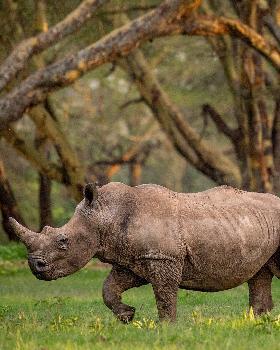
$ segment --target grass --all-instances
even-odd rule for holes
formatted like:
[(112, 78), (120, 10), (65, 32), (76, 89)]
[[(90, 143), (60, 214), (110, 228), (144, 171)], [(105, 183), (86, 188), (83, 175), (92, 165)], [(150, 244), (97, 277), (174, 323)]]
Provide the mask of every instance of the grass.
[[(129, 325), (120, 324), (103, 304), (101, 293), (103, 281), (109, 270), (97, 268), (93, 262), (79, 272), (66, 278), (51, 282), (39, 281), (31, 274), (25, 262), (19, 259), (24, 250), (15, 245), (12, 248), (0, 249), (0, 349), (39, 349), (43, 350), (52, 349), (206, 349), (279, 349), (280, 335), (280, 291), (279, 281), (275, 280), (273, 284), (274, 299), (276, 306), (271, 315), (255, 319), (251, 313), (246, 313), (247, 303), (247, 287), (244, 285), (229, 291), (217, 293), (204, 293), (180, 291), (178, 299), (178, 322), (173, 325), (156, 323), (157, 315), (152, 289), (148, 286), (129, 291), (124, 296), (124, 301), (137, 307), (135, 321)], [(7, 260), (7, 256), (14, 259)], [(8, 249), (12, 251), (7, 255)]]

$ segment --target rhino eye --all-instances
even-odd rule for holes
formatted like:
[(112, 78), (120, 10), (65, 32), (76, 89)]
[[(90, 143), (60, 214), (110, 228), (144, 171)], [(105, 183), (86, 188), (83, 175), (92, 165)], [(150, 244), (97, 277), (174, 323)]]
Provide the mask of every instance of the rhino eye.
[(58, 248), (62, 250), (67, 250), (68, 246), (68, 238), (66, 236), (63, 236), (59, 237), (57, 242), (58, 244)]

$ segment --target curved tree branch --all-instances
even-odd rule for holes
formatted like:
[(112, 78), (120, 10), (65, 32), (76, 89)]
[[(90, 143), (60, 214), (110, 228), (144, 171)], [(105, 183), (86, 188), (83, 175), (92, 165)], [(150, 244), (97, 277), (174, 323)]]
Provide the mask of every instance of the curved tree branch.
[[(77, 54), (69, 56), (45, 68), (38, 71), (29, 77), (17, 88), (5, 96), (0, 101), (0, 129), (6, 128), (9, 122), (18, 120), (26, 109), (41, 102), (45, 99), (48, 92), (60, 87), (69, 85), (84, 73), (105, 63), (114, 61), (118, 57), (127, 55), (130, 51), (144, 41), (153, 38), (174, 19), (178, 20), (191, 14), (193, 10), (200, 5), (201, 0), (165, 0), (162, 4), (155, 9), (124, 26), (110, 33), (94, 44), (78, 52)], [(16, 105), (13, 101), (17, 101)]]
[(191, 127), (177, 107), (169, 98), (165, 91), (161, 87), (157, 79), (151, 70), (140, 50), (135, 50), (126, 58), (124, 62), (119, 62), (122, 68), (125, 69), (134, 81), (141, 95), (154, 114), (156, 118), (159, 122), (162, 128), (178, 151), (193, 165), (199, 170), (219, 184), (227, 183), (239, 187), (241, 182), (241, 176), (238, 167), (218, 149), (206, 141), (201, 140), (200, 135)]
[(63, 182), (63, 169), (59, 167), (55, 164), (50, 162), (45, 156), (45, 155), (35, 149), (32, 143), (17, 134), (15, 130), (11, 128), (7, 130), (1, 131), (0, 136), (3, 136), (7, 143), (11, 145), (15, 150), (35, 167), (39, 171), (47, 175), (50, 179), (55, 180), (59, 182)]
[(266, 26), (267, 26), (271, 33), (278, 42), (280, 45), (280, 28), (274, 19), (272, 15), (267, 14), (264, 18), (264, 22)]
[(16, 75), (16, 74), (24, 68), (28, 60), (34, 55), (44, 50), (68, 35), (69, 35), (79, 29), (87, 20), (91, 18), (96, 9), (105, 3), (107, 0), (85, 0), (73, 11), (60, 22), (55, 25), (47, 31), (41, 33), (36, 36), (27, 39), (18, 44), (12, 52), (6, 59), (0, 68), (0, 92)]
[(71, 190), (76, 200), (82, 200), (82, 192), (85, 181), (85, 170), (82, 166), (75, 152), (72, 148), (61, 129), (59, 124), (52, 116), (45, 106), (39, 105), (29, 110), (29, 116), (35, 124), (38, 130), (52, 142), (60, 158), (61, 162), (63, 166), (63, 183), (71, 187)]
[(217, 111), (209, 104), (203, 104), (202, 107), (202, 113), (205, 115), (209, 115), (219, 131), (226, 135), (227, 137), (231, 139), (233, 143), (237, 141), (238, 137), (237, 136), (238, 131), (235, 129), (230, 128), (228, 125)]
[(110, 33), (94, 44), (41, 70), (30, 76), (11, 92), (0, 99), (0, 129), (6, 128), (9, 123), (20, 119), (24, 111), (29, 107), (37, 104), (43, 101), (46, 97), (47, 93), (60, 87), (69, 85), (86, 72), (95, 68), (107, 62), (111, 62), (127, 55), (142, 42), (159, 36), (175, 34), (202, 35), (219, 35), (228, 34), (239, 37), (254, 47), (274, 65), (280, 71), (280, 51), (251, 28), (237, 20), (222, 17), (218, 18), (201, 16), (197, 17), (191, 16), (193, 10), (201, 4), (199, 0), (187, 1), (166, 0), (157, 8)]
[(238, 37), (255, 49), (260, 53), (275, 67), (277, 71), (280, 71), (280, 49), (267, 40), (252, 28), (239, 20), (225, 17), (203, 16), (198, 16), (196, 17), (191, 17), (186, 20), (182, 20), (172, 23), (161, 31), (160, 35), (180, 34), (208, 36), (215, 35), (223, 35), (228, 34), (234, 37)]

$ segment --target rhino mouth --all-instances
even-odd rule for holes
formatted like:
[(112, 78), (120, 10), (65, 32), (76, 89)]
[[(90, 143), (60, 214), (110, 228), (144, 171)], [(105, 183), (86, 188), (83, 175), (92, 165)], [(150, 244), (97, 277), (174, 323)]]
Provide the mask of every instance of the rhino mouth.
[(30, 268), (32, 272), (36, 277), (37, 278), (42, 280), (43, 279), (47, 280), (48, 279), (48, 275), (50, 271), (50, 267), (47, 261), (43, 257), (36, 255), (29, 255), (28, 259), (28, 263)]
[(57, 279), (55, 276), (54, 277), (50, 268), (46, 270), (42, 272), (43, 271), (35, 271), (31, 269), (32, 272), (35, 277), (40, 280), (49, 281)]
[(61, 272), (55, 273), (50, 267), (49, 269), (43, 272), (33, 271), (32, 269), (32, 272), (35, 276), (37, 279), (47, 281), (51, 281), (56, 280), (60, 278), (66, 276)]
[(44, 257), (44, 256), (39, 255), (31, 254), (28, 257), (28, 263), (31, 270), (33, 274), (36, 278), (40, 280), (51, 281), (68, 275), (66, 272), (56, 267), (53, 262), (49, 263)]
[(42, 280), (48, 281), (52, 279), (50, 278), (49, 278), (45, 275), (44, 275), (41, 273), (37, 272), (33, 272), (33, 273), (37, 279)]

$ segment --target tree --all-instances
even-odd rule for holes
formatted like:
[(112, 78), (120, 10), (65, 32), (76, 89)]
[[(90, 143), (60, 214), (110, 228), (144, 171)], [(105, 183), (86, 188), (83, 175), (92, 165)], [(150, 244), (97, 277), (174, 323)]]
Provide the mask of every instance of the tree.
[(2, 215), (2, 224), (10, 240), (18, 240), (18, 239), (8, 221), (9, 217), (13, 217), (24, 225), (24, 221), (21, 215), (14, 195), (10, 184), (8, 179), (7, 179), (4, 167), (2, 160), (0, 160), (0, 207)]
[[(139, 90), (140, 100), (147, 104), (177, 151), (193, 166), (218, 184), (227, 184), (258, 191), (278, 191), (280, 187), (277, 174), (280, 169), (280, 159), (278, 154), (280, 116), (279, 87), (280, 54), (278, 17), (279, 9), (276, 1), (232, 1), (222, 2), (218, 0), (166, 0), (156, 4), (144, 2), (137, 6), (117, 1), (107, 6), (108, 0), (82, 0), (79, 6), (55, 24), (50, 25), (47, 20), (45, 0), (39, 0), (34, 8), (36, 23), (31, 29), (22, 26), (14, 0), (7, 0), (3, 3), (9, 14), (8, 22), (15, 28), (12, 44), (4, 35), (0, 38), (11, 52), (0, 64), (0, 135), (41, 174), (42, 186), (50, 180), (65, 184), (76, 201), (81, 199), (83, 186), (87, 178), (87, 170), (82, 163), (64, 131), (51, 98), (52, 93), (75, 82), (85, 74), (106, 63), (119, 64), (128, 74)], [(150, 67), (146, 53), (138, 48), (143, 43), (164, 36), (173, 35), (194, 36), (198, 35), (205, 37), (220, 61), (232, 93), (234, 102), (233, 111), (234, 128), (211, 104), (202, 102), (202, 109), (205, 119), (210, 118), (216, 126), (231, 142), (234, 156), (227, 154), (217, 146), (202, 137), (168, 95)], [(89, 36), (90, 44), (81, 48), (74, 45), (76, 52), (69, 55), (59, 47), (68, 37), (89, 24), (94, 27), (96, 20), (106, 24), (104, 32), (98, 30), (97, 40)], [(18, 130), (16, 124), (25, 114), (34, 124), (38, 134), (51, 145), (53, 156), (49, 157), (43, 147), (38, 147)], [(132, 15), (133, 19), (114, 28), (110, 19), (124, 13)], [(138, 158), (131, 162), (131, 184), (136, 183), (141, 163)], [(264, 90), (269, 96), (269, 104), (263, 96)], [(101, 177), (105, 175), (97, 171)]]
[[(279, 95), (278, 78), (274, 82), (272, 76), (275, 71), (266, 65), (261, 55), (243, 42), (237, 41), (235, 37), (207, 37), (212, 49), (219, 58), (233, 95), (235, 128), (231, 128), (214, 107), (208, 104), (202, 104), (203, 115), (210, 117), (219, 131), (223, 133), (231, 142), (234, 150), (236, 161), (220, 152), (218, 148), (202, 140), (199, 134), (188, 123), (180, 111), (163, 90), (140, 50), (135, 51), (126, 58), (124, 64), (120, 63), (126, 70), (138, 88), (143, 99), (151, 109), (162, 127), (180, 154), (195, 167), (219, 184), (228, 184), (254, 191), (275, 192), (279, 191), (279, 150), (278, 146), (279, 124)], [(276, 12), (273, 6), (264, 8), (257, 2), (240, 1), (234, 4), (234, 8), (241, 21), (263, 35), (264, 27), (268, 17), (270, 23), (274, 24), (273, 35), (278, 42), (278, 36), (275, 36), (277, 25), (272, 16)], [(205, 12), (210, 15), (222, 5), (217, 1), (210, 1), (208, 6), (203, 7)], [(269, 111), (267, 101), (264, 97), (268, 95), (275, 108)]]
[[(118, 29), (106, 35), (98, 41), (73, 55), (60, 60), (36, 72), (28, 77), (17, 87), (0, 99), (0, 111), (1, 129), (5, 128), (12, 122), (20, 119), (28, 107), (38, 104), (46, 99), (47, 93), (56, 89), (70, 84), (87, 72), (107, 62), (112, 62), (121, 56), (125, 56), (143, 42), (160, 36), (176, 34), (200, 35), (229, 34), (240, 37), (256, 49), (279, 71), (280, 67), (280, 50), (267, 40), (250, 26), (238, 20), (223, 17), (195, 16), (196, 10), (201, 4), (200, 0), (181, 1), (177, 0), (165, 0), (159, 6)], [(67, 22), (49, 29), (42, 38), (40, 34), (24, 42), (17, 47), (4, 62), (1, 69), (0, 86), (5, 87), (8, 83), (24, 66), (32, 55), (41, 51), (69, 33), (65, 28), (71, 31), (71, 21)], [(95, 0), (93, 9), (105, 2)], [(81, 18), (80, 11), (76, 17)], [(21, 52), (29, 52), (21, 56)], [(17, 100), (17, 104), (12, 103)]]

